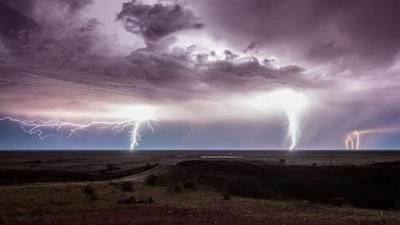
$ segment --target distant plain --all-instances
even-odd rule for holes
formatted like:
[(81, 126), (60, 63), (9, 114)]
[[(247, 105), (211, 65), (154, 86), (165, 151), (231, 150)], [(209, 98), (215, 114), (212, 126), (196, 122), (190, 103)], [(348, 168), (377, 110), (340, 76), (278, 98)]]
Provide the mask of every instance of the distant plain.
[(347, 224), (400, 224), (400, 176), (400, 153), (393, 151), (193, 151), (156, 151), (142, 150), (134, 151), (0, 151), (0, 224), (212, 224)]

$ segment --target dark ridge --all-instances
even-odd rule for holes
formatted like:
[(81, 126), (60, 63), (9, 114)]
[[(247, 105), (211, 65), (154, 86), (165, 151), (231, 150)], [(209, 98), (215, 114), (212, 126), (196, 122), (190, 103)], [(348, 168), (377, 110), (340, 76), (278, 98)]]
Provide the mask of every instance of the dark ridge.
[(189, 181), (211, 186), (224, 193), (246, 197), (280, 199), (300, 199), (327, 204), (342, 206), (347, 204), (362, 208), (381, 209), (394, 209), (400, 200), (400, 161), (358, 166), (303, 166), (269, 165), (235, 161), (186, 161), (178, 164), (169, 173), (164, 175), (164, 179), (170, 182), (185, 182)]

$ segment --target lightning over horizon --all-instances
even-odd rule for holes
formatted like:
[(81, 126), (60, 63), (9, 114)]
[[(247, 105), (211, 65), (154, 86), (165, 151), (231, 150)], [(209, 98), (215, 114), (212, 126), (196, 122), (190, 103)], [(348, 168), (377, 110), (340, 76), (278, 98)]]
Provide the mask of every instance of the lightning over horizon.
[[(0, 149), (80, 148), (151, 149), (278, 149), (282, 150), (309, 149), (400, 149), (400, 119), (400, 100), (399, 95), (400, 71), (400, 29), (398, 25), (400, 4), (391, 0), (382, 4), (379, 0), (367, 0), (362, 4), (356, 0), (340, 0), (334, 4), (326, 0), (315, 1), (299, 0), (294, 3), (289, 0), (212, 1), (132, 0), (105, 1), (101, 0), (2, 0), (0, 6), (0, 34), (0, 116)], [(23, 132), (43, 139), (54, 136), (66, 137), (69, 141), (55, 141), (50, 139), (40, 142), (24, 135), (24, 141), (19, 141)], [(162, 121), (156, 132), (145, 140), (142, 135), (147, 130), (154, 130), (153, 125), (158, 121)], [(113, 138), (116, 133), (127, 133), (129, 145), (125, 144), (121, 136)], [(89, 138), (70, 138), (86, 131)], [(15, 123), (22, 127), (22, 131), (14, 128)]]
[(380, 134), (391, 133), (400, 132), (400, 127), (384, 127), (382, 128), (373, 128), (369, 129), (357, 130), (347, 133), (345, 139), (345, 146), (347, 150), (359, 150), (361, 146), (361, 137), (365, 135), (375, 135)]
[(60, 132), (62, 130), (68, 132), (66, 138), (70, 138), (75, 135), (78, 135), (78, 132), (89, 132), (88, 129), (107, 129), (111, 130), (115, 134), (120, 134), (128, 130), (130, 135), (130, 151), (133, 151), (138, 146), (141, 137), (140, 132), (140, 126), (144, 123), (146, 123), (148, 128), (154, 131), (154, 129), (151, 123), (154, 120), (141, 120), (111, 121), (95, 121), (81, 124), (68, 122), (56, 121), (32, 120), (25, 120), (17, 119), (9, 116), (5, 116), (7, 117), (0, 118), (0, 121), (7, 120), (19, 124), (21, 129), (26, 133), (33, 135), (37, 135), (40, 140), (44, 140), (49, 137), (62, 137), (49, 132), (50, 133), (46, 134), (46, 130), (52, 130), (56, 132)]
[(250, 100), (252, 106), (261, 109), (274, 110), (277, 108), (284, 112), (287, 118), (287, 132), (286, 136), (289, 140), (289, 145), (288, 149), (289, 151), (293, 150), (298, 143), (299, 138), (301, 129), (300, 128), (300, 122), (302, 118), (301, 116), (307, 106), (309, 106), (310, 101), (305, 95), (294, 90), (289, 88), (281, 89), (266, 93), (258, 94)]

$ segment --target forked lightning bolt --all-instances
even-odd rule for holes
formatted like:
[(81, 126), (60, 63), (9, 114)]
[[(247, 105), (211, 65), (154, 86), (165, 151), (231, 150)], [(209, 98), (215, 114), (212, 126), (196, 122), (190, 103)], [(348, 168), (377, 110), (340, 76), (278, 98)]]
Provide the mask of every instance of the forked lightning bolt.
[(345, 145), (347, 150), (358, 150), (360, 147), (360, 132), (358, 131), (352, 131), (346, 135), (345, 141)]
[(345, 139), (345, 146), (347, 150), (356, 150), (360, 149), (361, 143), (361, 136), (365, 135), (382, 134), (389, 133), (400, 132), (400, 127), (396, 126), (395, 126), (390, 127), (375, 128), (359, 130), (352, 131), (346, 134)]
[(54, 120), (49, 121), (41, 120), (27, 120), (19, 119), (8, 116), (0, 119), (0, 121), (7, 120), (13, 122), (18, 123), (23, 131), (29, 134), (36, 135), (42, 140), (48, 137), (53, 136), (59, 136), (52, 134), (45, 134), (50, 130), (59, 132), (64, 131), (68, 131), (67, 138), (71, 137), (74, 135), (78, 135), (78, 132), (82, 131), (86, 131), (91, 128), (98, 129), (109, 129), (115, 133), (115, 134), (119, 134), (126, 131), (130, 130), (130, 150), (133, 151), (139, 144), (141, 138), (140, 131), (141, 126), (145, 123), (150, 130), (154, 131), (152, 124), (152, 122), (158, 121), (154, 119), (140, 120), (109, 121), (95, 121), (88, 123), (78, 123), (66, 122)]

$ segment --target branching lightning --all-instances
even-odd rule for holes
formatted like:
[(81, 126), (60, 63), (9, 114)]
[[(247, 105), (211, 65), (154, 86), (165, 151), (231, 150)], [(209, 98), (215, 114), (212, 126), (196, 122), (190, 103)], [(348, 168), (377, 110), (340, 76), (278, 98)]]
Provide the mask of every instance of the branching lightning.
[(59, 137), (58, 135), (46, 134), (46, 132), (53, 131), (59, 132), (64, 131), (68, 133), (65, 137), (69, 138), (75, 135), (78, 135), (78, 131), (79, 132), (87, 131), (92, 128), (97, 129), (109, 129), (115, 133), (115, 134), (119, 134), (128, 130), (130, 131), (130, 150), (133, 151), (139, 144), (140, 138), (141, 140), (140, 129), (142, 124), (146, 123), (147, 127), (153, 131), (155, 131), (151, 123), (158, 120), (152, 119), (129, 120), (117, 121), (95, 121), (88, 123), (76, 123), (66, 122), (54, 120), (49, 121), (41, 120), (27, 120), (19, 119), (8, 116), (5, 117), (0, 119), (0, 121), (7, 120), (13, 122), (18, 123), (23, 131), (27, 133), (33, 135), (37, 135), (42, 141), (48, 137), (53, 136)]
[(153, 133), (154, 131), (154, 127), (153, 127), (151, 122), (157, 120), (140, 120), (136, 121), (133, 127), (133, 129), (131, 129), (131, 136), (130, 141), (131, 139), (130, 150), (132, 151), (138, 146), (141, 139), (141, 137), (140, 130), (143, 123), (146, 123), (148, 129), (150, 129)]

